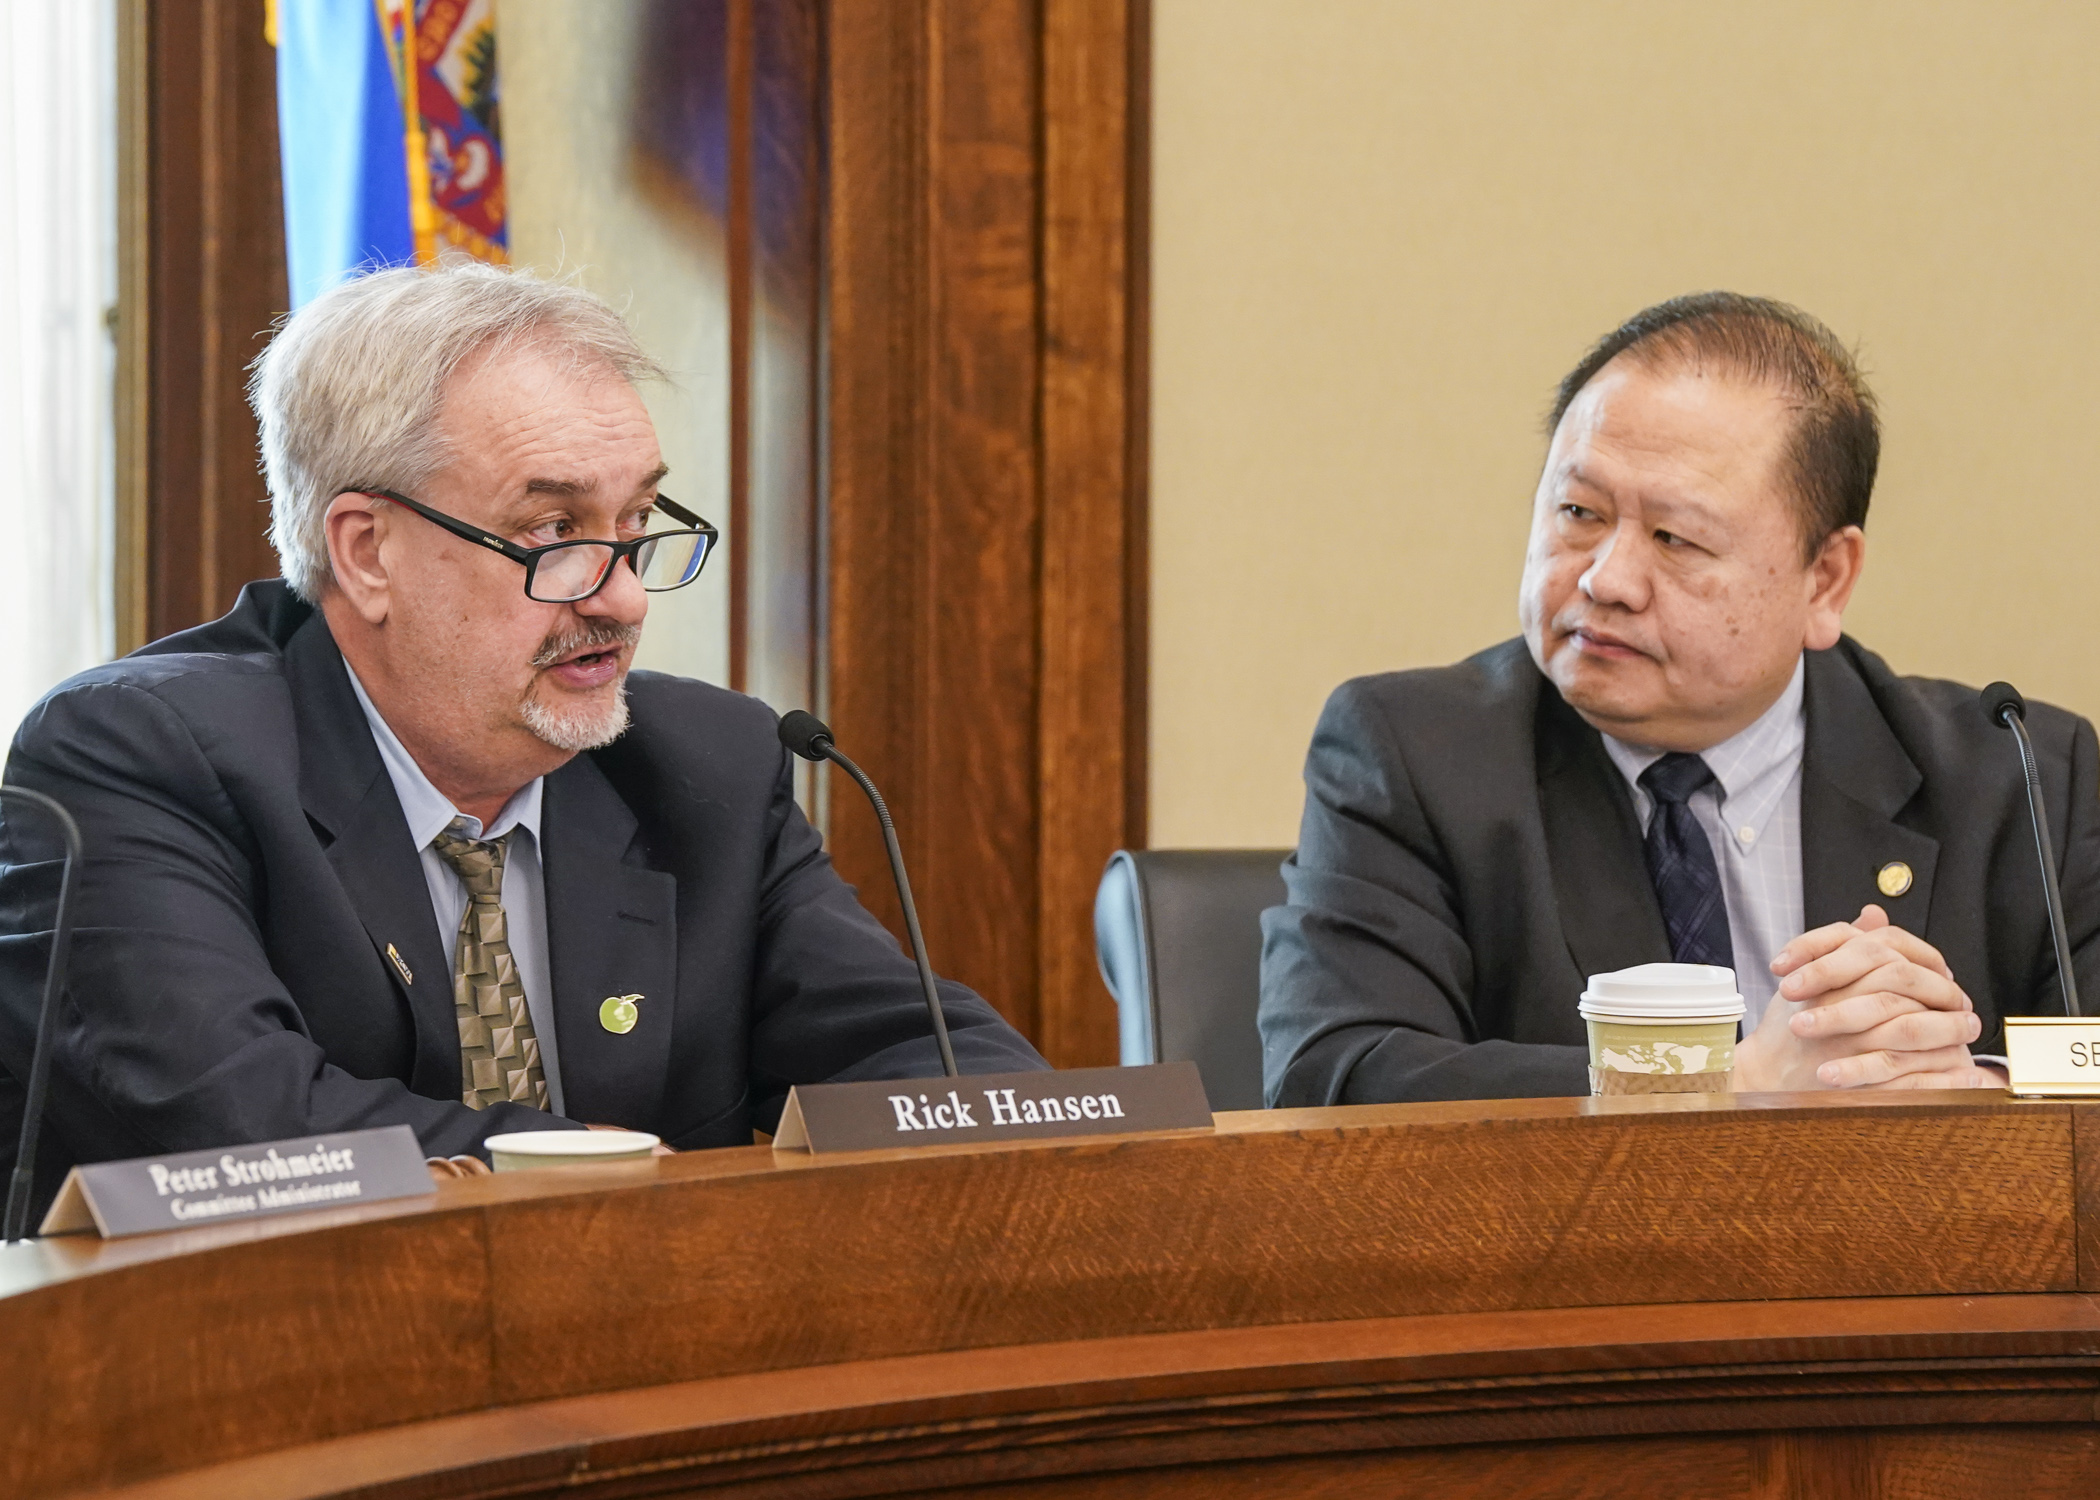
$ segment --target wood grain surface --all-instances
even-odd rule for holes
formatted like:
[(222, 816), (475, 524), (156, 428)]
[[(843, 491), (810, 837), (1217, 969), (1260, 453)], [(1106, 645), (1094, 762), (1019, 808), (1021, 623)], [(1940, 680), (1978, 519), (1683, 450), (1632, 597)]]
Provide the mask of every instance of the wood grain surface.
[(355, 1493), (368, 1498), (474, 1494), (897, 1494), (961, 1484), (964, 1493), (1025, 1492), (1058, 1476), (1080, 1475), (1106, 1492), (1200, 1494), (1259, 1475), (1262, 1493), (1369, 1493), (1327, 1482), (1442, 1484), (1458, 1464), (1525, 1494), (1580, 1493), (1584, 1474), (1654, 1475), (1656, 1458), (1698, 1443), (1723, 1461), (1710, 1494), (1855, 1493), (1840, 1481), (1887, 1427), (1966, 1426), (1966, 1441), (1999, 1452), (2006, 1424), (2030, 1425), (2026, 1447), (2072, 1469), (2089, 1456), (2100, 1326), (2090, 1298), (2065, 1296), (1621, 1309), (1379, 1321), (1150, 1337), (864, 1362), (813, 1372), (785, 1372), (536, 1404), (390, 1429), (127, 1488), (128, 1500), (198, 1493), (262, 1500)]
[(1143, 340), (1134, 336), (1133, 244), (1146, 228), (1134, 219), (1134, 196), (1144, 176), (1143, 137), (1132, 126), (1145, 95), (1134, 79), (1133, 53), (1149, 22), (1137, 6), (1100, 0), (1046, 0), (1042, 7), (1042, 289), (1040, 710), (1037, 740), (1040, 835), (1037, 879), (1041, 916), (1037, 1044), (1063, 1066), (1116, 1060), (1119, 1025), (1095, 967), (1092, 903), (1106, 860), (1117, 848), (1144, 843), (1143, 804), (1130, 793), (1143, 720), (1136, 715), (1141, 550), (1135, 542), (1146, 526), (1142, 475), (1133, 468), (1130, 434), (1142, 420)]
[[(1142, 617), (1142, 425), (1143, 327), (1137, 322), (1143, 133), (1133, 127), (1146, 8), (1131, 0), (833, 0), (826, 13), (829, 204), (825, 233), (829, 720), (893, 805), (935, 966), (979, 991), (1064, 1067), (1115, 1061), (1115, 1008), (1094, 971), (1089, 912), (1103, 865), (1116, 848), (1142, 840)], [(835, 780), (827, 836), (842, 870), (894, 932), (903, 932), (876, 826), (850, 784)]]
[[(556, 1378), (513, 1356), (544, 1330), (582, 1346), (557, 1377), (571, 1391), (932, 1350), (1265, 1323), (1627, 1303), (2075, 1289), (2068, 1110), (1947, 1107), (1935, 1110), (1710, 1112), (1360, 1124), (933, 1157), (910, 1153), (823, 1170), (717, 1182), (706, 1191), (522, 1202), (488, 1210), (492, 1275), (530, 1293), (530, 1325), (496, 1308), (494, 1331), (503, 1400), (544, 1399)], [(658, 1289), (647, 1304), (589, 1287), (586, 1269), (617, 1242), (633, 1281)], [(816, 1222), (852, 1253), (783, 1260), (772, 1249)]]
[[(2077, 1222), (2083, 1226), (2100, 1226), (2100, 1104), (2075, 1104), (2070, 1106), (2074, 1124), (2075, 1178), (2075, 1205)], [(2082, 1291), (2100, 1291), (2100, 1232), (2088, 1230), (2078, 1236), (2078, 1285)]]
[[(1036, 551), (1042, 528), (1037, 463), (1037, 36), (1029, 0), (842, 0), (831, 7), (831, 315), (830, 440), (831, 622), (829, 699), (840, 742), (884, 788), (898, 823), (935, 965), (985, 995), (1025, 1032), (1036, 1031)], [(841, 867), (894, 932), (902, 931), (877, 829), (852, 787), (835, 777), (829, 839)]]
[[(1209, 1492), (1208, 1465), (1257, 1464), (1299, 1493), (1363, 1493), (1405, 1475), (1499, 1471), (1491, 1445), (1518, 1444), (1577, 1493), (1601, 1441), (1647, 1465), (1659, 1437), (1713, 1455), (1718, 1493), (1789, 1493), (1772, 1472), (1981, 1473), (1967, 1446), (1916, 1447), (1884, 1430), (1951, 1424), (2080, 1473), (2100, 1391), (2100, 1307), (2078, 1288), (2074, 1108), (1965, 1094), (1888, 1103), (1810, 1098), (1542, 1100), (1226, 1115), (1213, 1135), (871, 1153), (821, 1160), (755, 1148), (449, 1183), (432, 1199), (131, 1240), (47, 1242), (0, 1251), (0, 1351), (19, 1376), (0, 1414), (0, 1494), (46, 1495), (169, 1478), (141, 1494), (876, 1494), (1145, 1474), (1143, 1494)], [(1757, 1433), (1861, 1432), (1859, 1442), (1774, 1447)]]
[(143, 466), (133, 503), (144, 508), (144, 614), (142, 639), (124, 641), (124, 649), (224, 613), (248, 580), (276, 575), (254, 420), (245, 400), (246, 367), (260, 353), (273, 319), (288, 309), (279, 165), (274, 53), (265, 39), (263, 0), (195, 0), (180, 6), (144, 5), (141, 85), (145, 91), (144, 214), (125, 253), (144, 259), (143, 307), (124, 310), (146, 322), (142, 341), (125, 340), (127, 354), (146, 361)]

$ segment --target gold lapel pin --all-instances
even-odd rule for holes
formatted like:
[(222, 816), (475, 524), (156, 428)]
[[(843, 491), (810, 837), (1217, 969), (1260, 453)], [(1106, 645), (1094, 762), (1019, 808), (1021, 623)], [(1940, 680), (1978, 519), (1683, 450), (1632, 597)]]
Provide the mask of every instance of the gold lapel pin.
[(645, 997), (640, 994), (631, 994), (623, 996), (608, 997), (601, 1004), (599, 1015), (600, 1024), (607, 1032), (617, 1035), (623, 1035), (632, 1031), (638, 1022), (639, 1016), (638, 1005)]
[(406, 984), (412, 985), (413, 981), (412, 971), (400, 955), (394, 945), (389, 943), (386, 950), (386, 954)]
[(1882, 895), (1892, 898), (1902, 896), (1912, 887), (1914, 880), (1913, 871), (1907, 863), (1900, 861), (1892, 861), (1883, 865), (1876, 874), (1876, 885)]

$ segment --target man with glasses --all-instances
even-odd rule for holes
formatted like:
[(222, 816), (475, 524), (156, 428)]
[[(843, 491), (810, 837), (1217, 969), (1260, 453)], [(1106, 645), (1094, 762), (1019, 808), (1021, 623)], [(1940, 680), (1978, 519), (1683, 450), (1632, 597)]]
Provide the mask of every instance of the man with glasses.
[[(1853, 356), (1828, 328), (1796, 307), (1740, 294), (1706, 291), (1647, 307), (1601, 338), (1558, 385), (1517, 599), (1522, 635), (1453, 666), (1365, 676), (1335, 690), (1313, 735), (1300, 843), (1284, 867), (1288, 901), (1265, 914), (1260, 1021), (1268, 1102), (1284, 1106), (1588, 1094), (1592, 1084), (1580, 999), (1589, 976), (1669, 961), (1731, 968), (1748, 1010), (1733, 1056), (1733, 1087), (1746, 1092), (2002, 1087), (2003, 1018), (2062, 1012), (2020, 756), (1968, 686), (1896, 673), (1842, 628), (1866, 559), (1866, 525), (1882, 442), (1873, 396)], [(2079, 985), (2100, 992), (2100, 748), (2090, 722), (2037, 702), (2028, 709)]]
[[(256, 365), (253, 387), (283, 580), (249, 585), (231, 614), (65, 683), (32, 712), (15, 739), (6, 778), (56, 796), (81, 820), (88, 854), (39, 1186), (48, 1193), (71, 1163), (406, 1122), (433, 1157), (475, 1161), (492, 1133), (591, 1124), (649, 1130), (677, 1149), (750, 1143), (796, 1082), (940, 1073), (914, 965), (839, 879), (793, 799), (791, 765), (763, 703), (696, 682), (629, 670), (652, 595), (693, 583), (717, 543), (716, 529), (660, 491), (667, 470), (635, 382), (659, 374), (613, 311), (580, 289), (470, 264), (375, 273), (326, 293), (290, 318)], [(8, 933), (48, 928), (57, 874), (34, 829), (0, 827), (0, 899)], [(950, 983), (942, 994), (958, 1063), (974, 1073), (1044, 1066), (1034, 1050), (978, 997)], [(26, 1076), (42, 935), (0, 940), (0, 1070)], [(19, 1111), (0, 1098), (0, 1143), (13, 1136)]]

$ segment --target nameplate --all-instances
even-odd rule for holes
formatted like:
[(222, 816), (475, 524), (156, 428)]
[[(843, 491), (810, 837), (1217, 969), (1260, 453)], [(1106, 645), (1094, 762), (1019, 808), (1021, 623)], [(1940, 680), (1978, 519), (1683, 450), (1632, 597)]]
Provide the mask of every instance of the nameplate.
[(436, 1190), (417, 1139), (408, 1125), (81, 1166), (72, 1169), (38, 1231), (45, 1236), (94, 1230), (110, 1238), (431, 1194)]
[(2010, 1017), (2005, 1020), (2006, 1051), (2011, 1091), (2017, 1096), (2034, 1097), (2100, 1095), (2100, 1019), (2061, 1017)]
[(1196, 1064), (1184, 1061), (1157, 1065), (800, 1086), (791, 1090), (773, 1143), (774, 1149), (833, 1152), (1007, 1140), (1111, 1135), (1212, 1128), (1213, 1118)]

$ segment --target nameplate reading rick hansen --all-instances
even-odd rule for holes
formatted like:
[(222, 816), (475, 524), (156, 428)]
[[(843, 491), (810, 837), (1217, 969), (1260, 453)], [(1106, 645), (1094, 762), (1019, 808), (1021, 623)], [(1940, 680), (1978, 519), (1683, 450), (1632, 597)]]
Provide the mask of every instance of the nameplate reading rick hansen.
[(1187, 1061), (1156, 1065), (800, 1086), (790, 1092), (773, 1145), (776, 1150), (849, 1151), (1020, 1139), (1095, 1136), (1212, 1128), (1213, 1118), (1196, 1064)]
[(435, 1193), (422, 1149), (408, 1125), (378, 1129), (80, 1166), (71, 1171), (38, 1232), (48, 1236), (92, 1229), (109, 1238)]

